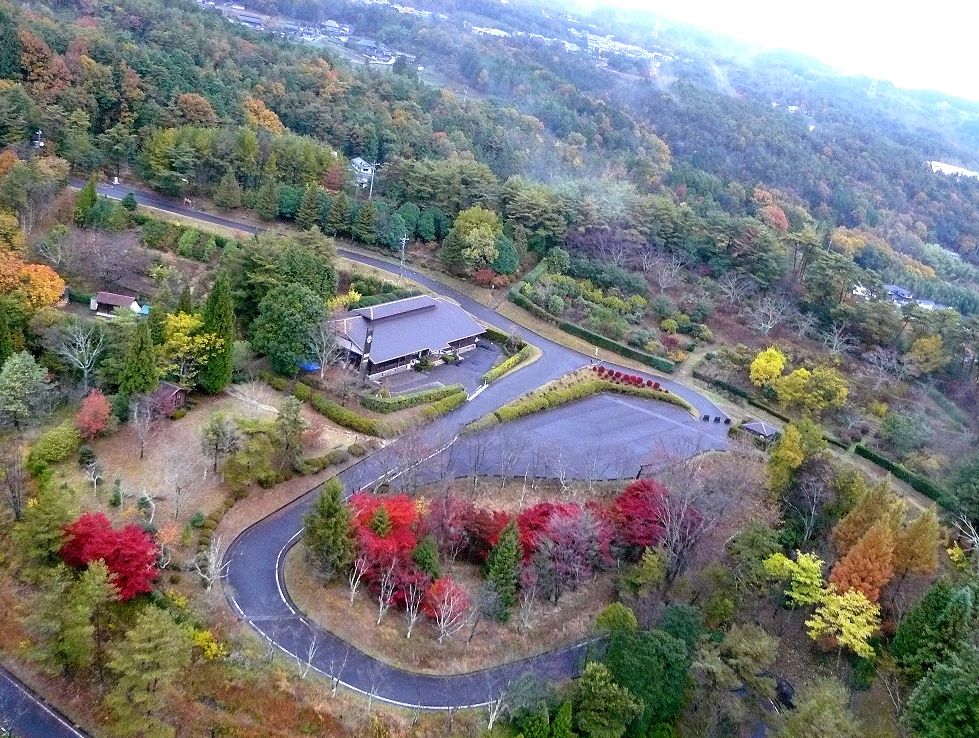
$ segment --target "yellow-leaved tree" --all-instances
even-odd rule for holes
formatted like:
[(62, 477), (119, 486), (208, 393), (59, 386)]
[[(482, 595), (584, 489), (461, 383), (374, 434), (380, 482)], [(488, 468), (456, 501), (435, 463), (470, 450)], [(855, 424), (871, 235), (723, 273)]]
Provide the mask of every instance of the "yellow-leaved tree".
[(166, 316), (164, 330), (165, 340), (158, 350), (158, 363), (161, 374), (171, 376), (182, 386), (187, 387), (191, 385), (204, 364), (223, 347), (224, 340), (215, 334), (202, 331), (203, 320), (200, 315), (181, 312)]
[(832, 637), (837, 645), (837, 664), (844, 648), (864, 658), (872, 657), (875, 651), (868, 641), (880, 628), (880, 608), (859, 591), (851, 590), (840, 593), (831, 585), (823, 594), (819, 605), (810, 619), (805, 620), (809, 636), (814, 640), (826, 637)]
[(751, 382), (757, 386), (766, 386), (781, 376), (787, 362), (787, 358), (781, 351), (774, 347), (769, 347), (759, 353), (751, 363), (749, 371)]
[(773, 554), (764, 560), (763, 565), (765, 572), (771, 579), (789, 584), (784, 594), (793, 606), (803, 606), (820, 603), (824, 597), (825, 585), (822, 572), (824, 563), (817, 555), (796, 551), (796, 559), (792, 560), (780, 552)]
[(830, 367), (818, 367), (811, 371), (804, 368), (797, 369), (789, 374), (779, 378), (773, 383), (780, 404), (787, 407), (799, 407), (814, 415), (819, 415), (827, 409), (840, 407), (845, 403), (848, 396), (848, 387), (844, 378), (837, 370)]

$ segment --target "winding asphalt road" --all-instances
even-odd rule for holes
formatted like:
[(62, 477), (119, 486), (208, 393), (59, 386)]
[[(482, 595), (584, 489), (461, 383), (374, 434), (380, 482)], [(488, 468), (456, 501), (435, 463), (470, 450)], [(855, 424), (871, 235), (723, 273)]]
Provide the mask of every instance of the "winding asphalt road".
[[(238, 615), (275, 648), (303, 661), (316, 641), (312, 667), (351, 689), (389, 703), (424, 709), (444, 709), (484, 705), (496, 698), (507, 683), (529, 671), (542, 679), (563, 680), (579, 674), (589, 643), (583, 643), (481, 671), (451, 676), (432, 676), (405, 671), (373, 659), (332, 634), (330, 630), (308, 620), (291, 599), (283, 581), (284, 556), (300, 537), (303, 517), (315, 498), (312, 491), (249, 527), (231, 543), (225, 555), (227, 596)], [(433, 291), (453, 299), (481, 321), (506, 331), (513, 331), (539, 348), (543, 354), (537, 361), (500, 380), (456, 410), (424, 428), (422, 441), (435, 449), (451, 447), (442, 454), (454, 454), (453, 473), (457, 474), (473, 456), (451, 448), (464, 425), (528, 391), (590, 362), (588, 357), (507, 321), (491, 309), (425, 275), (409, 270), (406, 276)], [(682, 412), (669, 415), (649, 412), (650, 402), (622, 398), (616, 410), (629, 415), (635, 423), (636, 413), (646, 413), (650, 434), (667, 432), (672, 436), (683, 437), (691, 444), (689, 452), (725, 446), (726, 428), (723, 423), (705, 422)], [(257, 228), (224, 217), (204, 213), (149, 192), (120, 185), (99, 186), (99, 193), (118, 200), (133, 191), (139, 203), (246, 233), (256, 233)], [(396, 441), (339, 475), (347, 491), (369, 487), (403, 463), (403, 442)], [(699, 416), (726, 417), (712, 402), (690, 388), (657, 376), (662, 385), (694, 405)], [(338, 252), (346, 258), (397, 274), (398, 267), (383, 260), (340, 248)], [(424, 471), (433, 476), (446, 473), (445, 467), (439, 467), (440, 455), (427, 461)], [(563, 470), (568, 477), (585, 476), (580, 457)], [(539, 453), (533, 462), (543, 467), (536, 472), (542, 475), (554, 470), (555, 459), (541, 459)], [(494, 443), (512, 433), (509, 427), (488, 432)], [(587, 422), (612, 411), (610, 406), (595, 406)], [(588, 431), (601, 436), (602, 428), (593, 426)], [(563, 408), (540, 416), (569, 411)], [(568, 426), (578, 432), (569, 416)]]

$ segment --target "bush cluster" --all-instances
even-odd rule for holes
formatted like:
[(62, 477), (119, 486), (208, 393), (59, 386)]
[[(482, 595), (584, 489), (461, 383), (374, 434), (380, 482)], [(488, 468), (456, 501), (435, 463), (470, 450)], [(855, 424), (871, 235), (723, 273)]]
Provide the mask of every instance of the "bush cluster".
[(428, 420), (432, 420), (448, 413), (466, 402), (468, 396), (465, 390), (462, 389), (456, 393), (431, 404), (424, 409), (424, 414)]
[[(383, 436), (381, 425), (377, 420), (359, 414), (350, 410), (314, 391), (307, 385), (301, 382), (297, 382), (293, 385), (292, 393), (296, 398), (311, 405), (318, 412), (337, 424), (363, 434), (374, 436)], [(260, 372), (260, 378), (278, 391), (287, 391), (289, 387), (289, 381), (266, 372)]]
[(77, 453), (82, 443), (82, 437), (73, 420), (66, 420), (58, 426), (42, 434), (31, 447), (26, 464), (27, 471), (34, 476), (38, 476), (49, 464), (62, 461)]
[(498, 365), (492, 368), (482, 375), (482, 382), (489, 385), (520, 364), (530, 359), (533, 355), (534, 350), (532, 346), (528, 344), (524, 344), (517, 354), (509, 357)]
[(384, 397), (369, 395), (362, 396), (360, 402), (366, 409), (381, 413), (390, 413), (420, 405), (438, 401), (464, 390), (461, 384), (450, 385), (403, 394), (392, 397)]

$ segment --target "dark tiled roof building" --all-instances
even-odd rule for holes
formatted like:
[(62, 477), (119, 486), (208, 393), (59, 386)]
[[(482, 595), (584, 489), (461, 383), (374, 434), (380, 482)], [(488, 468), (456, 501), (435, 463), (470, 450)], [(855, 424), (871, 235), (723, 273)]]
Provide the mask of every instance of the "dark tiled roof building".
[(340, 344), (355, 363), (359, 363), (363, 356), (367, 334), (371, 331), (372, 338), (369, 354), (368, 374), (374, 378), (406, 369), (425, 357), (436, 358), (445, 353), (461, 354), (476, 347), (478, 336), (486, 331), (471, 315), (458, 305), (442, 298), (423, 295), (350, 311), (336, 318), (331, 324)]

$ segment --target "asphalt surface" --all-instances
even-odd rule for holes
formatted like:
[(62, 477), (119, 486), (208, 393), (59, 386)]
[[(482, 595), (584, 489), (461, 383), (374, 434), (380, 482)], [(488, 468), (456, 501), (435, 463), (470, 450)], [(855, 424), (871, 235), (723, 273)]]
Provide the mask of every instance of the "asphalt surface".
[(21, 738), (85, 738), (86, 734), (76, 727), (63, 715), (6, 670), (0, 670), (0, 736), (12, 735)]
[[(524, 447), (510, 474), (532, 465), (537, 475), (572, 478), (618, 478), (635, 475), (640, 466), (726, 446), (726, 425), (700, 420), (703, 415), (724, 418), (723, 412), (695, 390), (658, 376), (647, 375), (692, 404), (699, 411), (696, 419), (680, 409), (663, 403), (604, 394), (459, 440), (459, 431), (468, 423), (540, 385), (590, 363), (588, 357), (507, 321), (493, 310), (423, 274), (408, 269), (407, 277), (457, 302), (483, 322), (517, 334), (537, 346), (544, 353), (537, 361), (495, 382), (464, 405), (406, 440), (404, 436), (340, 475), (347, 492), (368, 487), (383, 479), (394, 479), (421, 447), (442, 451), (416, 467), (417, 475), (432, 478), (469, 475), (475, 467), (480, 473), (497, 474), (508, 447), (516, 443)], [(303, 517), (315, 498), (310, 492), (241, 533), (230, 545), (224, 558), (228, 566), (225, 591), (237, 614), (274, 647), (296, 659), (305, 660), (312, 640), (317, 643), (312, 667), (349, 688), (386, 702), (425, 709), (475, 706), (491, 702), (510, 681), (529, 671), (543, 679), (564, 680), (580, 674), (588, 644), (578, 644), (531, 658), (468, 674), (440, 677), (407, 672), (375, 660), (305, 618), (286, 592), (282, 571), (285, 554), (300, 537)], [(118, 199), (133, 191), (139, 203), (251, 234), (260, 229), (200, 211), (155, 194), (128, 186), (99, 186), (99, 194)], [(341, 256), (396, 274), (399, 268), (384, 260), (339, 248)], [(599, 460), (608, 454), (617, 458), (613, 466)]]

